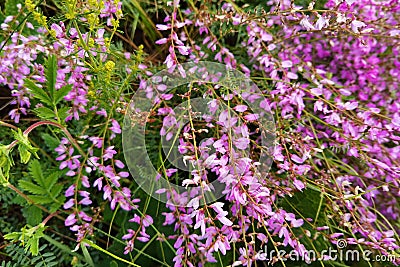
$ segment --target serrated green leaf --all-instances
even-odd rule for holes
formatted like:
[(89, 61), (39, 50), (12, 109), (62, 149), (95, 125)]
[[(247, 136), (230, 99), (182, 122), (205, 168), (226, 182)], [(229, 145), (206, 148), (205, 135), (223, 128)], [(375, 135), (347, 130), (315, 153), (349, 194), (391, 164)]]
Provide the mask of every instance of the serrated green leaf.
[(20, 155), (21, 161), (21, 163), (25, 164), (29, 162), (31, 155), (30, 151), (25, 147), (21, 145), (19, 147), (18, 145), (18, 150)]
[(61, 184), (58, 184), (54, 186), (50, 192), (50, 194), (53, 198), (57, 198), (57, 197), (60, 193), (62, 191), (63, 187)]
[(20, 180), (19, 183), (19, 185), (23, 190), (33, 194), (39, 195), (46, 194), (46, 190), (41, 187), (30, 182), (25, 180)]
[(13, 134), (15, 139), (19, 141), (19, 144), (29, 145), (29, 140), (27, 135), (23, 134), (22, 130), (20, 129), (19, 129), (16, 131), (12, 130)]
[(46, 107), (37, 107), (39, 108), (35, 108), (34, 111), (37, 115), (39, 117), (46, 120), (49, 119), (54, 119), (56, 116), (53, 110), (50, 109)]
[(17, 240), (19, 238), (20, 234), (21, 233), (15, 232), (11, 232), (13, 233), (9, 233), (3, 236), (4, 239), (9, 240)]
[(41, 187), (46, 188), (46, 185), (44, 181), (43, 173), (41, 165), (39, 161), (38, 160), (34, 160), (30, 163), (29, 168), (29, 170), (32, 177), (35, 182), (41, 186)]
[(39, 251), (39, 238), (35, 237), (31, 237), (26, 244), (26, 247), (25, 249), (27, 252), (28, 248), (33, 256), (34, 256), (38, 255)]
[(35, 148), (31, 145), (27, 135), (22, 132), (21, 129), (17, 129), (19, 130), (17, 131), (12, 130), (13, 133), (16, 140), (18, 140), (18, 149), (20, 154), (21, 162), (25, 164), (28, 162), (32, 153), (37, 158), (39, 158), (37, 154), (38, 148)]
[(44, 179), (45, 181), (44, 180), (46, 187), (46, 188), (50, 189), (54, 188), (53, 187), (57, 181), (60, 175), (60, 173), (58, 172), (53, 172)]
[(57, 104), (72, 90), (72, 85), (70, 84), (64, 86), (58, 90), (55, 91), (54, 96), (54, 103)]
[(28, 196), (32, 202), (39, 204), (52, 204), (50, 210), (53, 212), (57, 210), (61, 206), (64, 201), (63, 196), (59, 197), (61, 192), (63, 189), (63, 185), (59, 184), (56, 184), (61, 174), (62, 173), (58, 171), (50, 172), (50, 174), (44, 174), (42, 166), (38, 160), (33, 160), (29, 166), (29, 172), (31, 180), (24, 179), (19, 181), (20, 186), (23, 190), (33, 194)]
[(70, 109), (70, 107), (66, 107), (68, 106), (64, 107), (58, 110), (58, 115), (60, 119), (60, 121), (64, 122), (68, 115), (69, 115), (68, 112)]
[(24, 81), (25, 86), (33, 93), (34, 97), (38, 99), (49, 106), (52, 106), (52, 102), (50, 97), (49, 96), (43, 89), (39, 87), (32, 81), (28, 79), (25, 79)]
[(47, 89), (49, 92), (49, 94), (53, 100), (54, 102), (55, 96), (54, 91), (55, 93), (55, 87), (57, 75), (57, 59), (55, 55), (51, 55), (48, 59), (46, 63), (46, 69), (45, 73)]
[(43, 133), (41, 136), (47, 146), (52, 150), (57, 147), (60, 143), (58, 139), (54, 137), (47, 133)]
[(48, 204), (53, 202), (54, 201), (50, 198), (46, 196), (30, 195), (28, 196), (34, 203), (39, 204)]

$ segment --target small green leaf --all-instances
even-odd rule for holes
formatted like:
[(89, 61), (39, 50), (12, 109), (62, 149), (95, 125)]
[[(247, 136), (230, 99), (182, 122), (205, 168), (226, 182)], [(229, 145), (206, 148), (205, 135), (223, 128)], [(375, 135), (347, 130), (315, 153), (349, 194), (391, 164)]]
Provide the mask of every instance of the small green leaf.
[(34, 97), (38, 99), (49, 106), (52, 106), (52, 102), (50, 98), (43, 89), (39, 87), (32, 81), (28, 79), (25, 79), (24, 82), (25, 82), (25, 86), (33, 93)]
[(72, 90), (72, 85), (70, 84), (64, 86), (58, 90), (55, 91), (54, 96), (54, 103), (57, 104)]
[(25, 191), (26, 191), (30, 193), (39, 195), (46, 194), (46, 190), (41, 187), (30, 182), (25, 180), (19, 180), (19, 186)]
[(48, 89), (50, 95), (53, 100), (55, 99), (55, 93), (54, 95), (56, 81), (57, 75), (57, 60), (56, 56), (52, 55), (51, 55), (46, 63), (46, 69), (45, 74), (47, 82), (47, 91)]
[(0, 183), (1, 185), (5, 185), (8, 183), (8, 179), (9, 173), (11, 167), (14, 163), (12, 157), (10, 157), (10, 151), (6, 145), (4, 145), (0, 144)]
[(18, 149), (20, 155), (21, 163), (25, 164), (29, 162), (31, 155), (31, 154), (27, 148), (26, 150), (26, 147), (22, 145), (20, 145), (19, 144)]
[(19, 232), (14, 232), (7, 234), (2, 237), (7, 240), (11, 240), (15, 241), (19, 238), (20, 234)]
[(37, 107), (39, 108), (35, 108), (34, 112), (36, 113), (38, 117), (42, 118), (40, 119), (46, 119), (44, 120), (50, 119), (54, 119), (56, 116), (53, 110), (50, 109), (46, 107)]
[(39, 157), (36, 152), (38, 151), (38, 148), (33, 147), (30, 142), (27, 135), (22, 132), (21, 129), (17, 129), (19, 130), (17, 131), (12, 130), (13, 133), (16, 140), (18, 140), (18, 149), (22, 163), (26, 164), (30, 159), (32, 153), (36, 158), (40, 158)]
[(54, 201), (50, 198), (46, 196), (30, 195), (29, 194), (30, 201), (31, 199), (33, 203), (40, 204), (49, 204), (53, 202)]
[(69, 115), (68, 112), (70, 109), (70, 107), (66, 107), (68, 106), (64, 107), (58, 110), (58, 115), (60, 119), (60, 121), (64, 122), (68, 115)]
[(27, 251), (29, 249), (33, 256), (34, 256), (38, 255), (39, 251), (39, 238), (33, 237), (34, 238), (30, 238), (26, 244), (25, 250)]

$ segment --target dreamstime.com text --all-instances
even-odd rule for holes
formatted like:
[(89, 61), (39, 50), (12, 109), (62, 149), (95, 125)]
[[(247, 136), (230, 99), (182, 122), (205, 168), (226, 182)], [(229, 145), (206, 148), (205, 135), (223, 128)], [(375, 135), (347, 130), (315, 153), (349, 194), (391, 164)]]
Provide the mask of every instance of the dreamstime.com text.
[(306, 262), (315, 261), (335, 261), (358, 262), (362, 260), (369, 262), (396, 262), (396, 255), (392, 254), (375, 254), (369, 250), (365, 250), (361, 251), (353, 249), (345, 249), (346, 245), (343, 244), (346, 242), (339, 241), (337, 247), (338, 248), (329, 248), (325, 250), (320, 251), (319, 253), (313, 250), (308, 250), (302, 255), (298, 252), (294, 250), (289, 251), (281, 250), (268, 250), (266, 245), (263, 250), (259, 250), (256, 255), (256, 260), (263, 261), (269, 261), (273, 262), (277, 261), (302, 261)]

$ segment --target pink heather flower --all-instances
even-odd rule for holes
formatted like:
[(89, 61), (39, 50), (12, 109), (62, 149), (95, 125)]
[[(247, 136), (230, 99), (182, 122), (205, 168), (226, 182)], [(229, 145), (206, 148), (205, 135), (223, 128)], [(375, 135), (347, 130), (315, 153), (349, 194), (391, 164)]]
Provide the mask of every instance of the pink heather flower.
[(298, 190), (302, 191), (305, 187), (304, 183), (299, 180), (295, 179), (293, 183)]
[(78, 213), (78, 216), (83, 220), (88, 222), (92, 221), (92, 217), (88, 216), (85, 212), (81, 211)]
[(63, 207), (64, 209), (68, 209), (72, 207), (75, 203), (75, 200), (73, 199), (69, 199), (68, 201), (64, 203)]
[(227, 128), (232, 127), (236, 124), (238, 120), (236, 116), (235, 118), (232, 113), (231, 113), (227, 110), (225, 110), (220, 113), (219, 118), (217, 122), (217, 124), (219, 124)]
[(156, 86), (157, 90), (161, 91), (165, 91), (167, 88), (168, 87), (164, 84), (159, 84), (158, 86), (157, 84), (157, 88)]
[(114, 150), (114, 146), (109, 146), (111, 147), (106, 148), (104, 153), (103, 155), (103, 159), (105, 160), (112, 159), (115, 154), (116, 154), (118, 153)]
[(73, 213), (74, 214), (70, 214), (66, 219), (64, 223), (65, 223), (65, 226), (70, 226), (76, 223), (77, 221), (75, 214)]
[(57, 24), (53, 23), (51, 26), (51, 29), (55, 30), (56, 34), (56, 38), (60, 38), (64, 37), (65, 29), (65, 28), (62, 22), (61, 21), (61, 26)]
[(112, 190), (110, 186), (106, 185), (103, 188), (104, 193), (103, 195), (103, 199), (106, 200), (106, 199), (111, 200), (111, 198)]
[(120, 124), (114, 119), (112, 119), (111, 122), (112, 123), (112, 127), (108, 128), (112, 131), (117, 134), (120, 134), (122, 132), (121, 129)]
[(102, 148), (103, 144), (103, 138), (92, 136), (94, 137), (89, 137), (89, 139), (93, 144), (94, 146), (98, 148)]
[(82, 179), (81, 182), (84, 187), (89, 188), (90, 188), (90, 185), (88, 177), (84, 175), (83, 177), (82, 175)]
[(286, 61), (282, 61), (281, 64), (283, 68), (289, 68), (293, 66), (293, 64), (291, 60), (284, 60)]
[(217, 214), (216, 218), (223, 224), (227, 226), (232, 226), (233, 224), (234, 223), (227, 218), (226, 219), (226, 215), (228, 215), (228, 212), (224, 211), (222, 208), (224, 204), (225, 203), (217, 202), (210, 205), (210, 206)]
[(244, 119), (248, 121), (254, 121), (258, 120), (259, 116), (258, 114), (248, 114), (244, 116)]
[(145, 215), (143, 219), (143, 223), (144, 227), (147, 227), (153, 224), (153, 218), (149, 215)]
[(207, 103), (209, 111), (213, 114), (218, 110), (218, 108), (219, 104), (217, 99), (215, 99), (211, 100), (211, 101)]
[(291, 227), (297, 228), (303, 225), (304, 222), (303, 219), (299, 219), (295, 220), (292, 220), (291, 223)]
[(136, 214), (133, 215), (135, 216), (128, 221), (131, 222), (137, 222), (135, 223), (140, 224), (141, 220), (140, 216), (139, 216)]
[(99, 192), (102, 188), (102, 183), (103, 177), (99, 177), (101, 178), (96, 179), (94, 183), (93, 182), (93, 187), (96, 187), (97, 185)]
[(309, 31), (310, 30), (315, 30), (315, 27), (309, 22), (308, 17), (304, 17), (300, 22), (300, 25), (304, 27), (305, 29)]
[(161, 24), (156, 24), (156, 28), (161, 31), (164, 31), (170, 29), (170, 26), (165, 25)]
[(329, 19), (327, 19), (323, 16), (319, 16), (321, 15), (317, 16), (319, 17), (316, 23), (316, 25), (315, 25), (318, 30), (322, 30), (321, 29), (329, 26)]
[(352, 5), (355, 1), (356, 3), (356, 0), (345, 0), (348, 5)]
[(167, 176), (170, 177), (175, 173), (178, 171), (178, 170), (174, 168), (169, 168), (171, 169), (166, 169), (165, 171)]
[(167, 38), (164, 38), (157, 40), (155, 43), (159, 45), (164, 44), (168, 42), (168, 39)]
[(233, 142), (235, 146), (239, 149), (243, 150), (247, 148), (250, 143), (250, 140), (247, 138), (240, 138), (238, 139)]
[(358, 102), (354, 101), (352, 102), (347, 102), (344, 104), (344, 108), (347, 110), (353, 110), (358, 107)]
[(126, 247), (124, 249), (124, 254), (127, 254), (133, 250), (134, 245), (133, 240), (129, 240), (127, 243)]
[(128, 233), (123, 236), (122, 237), (123, 240), (131, 239), (135, 234), (135, 231), (131, 229), (127, 229), (127, 231)]
[(298, 79), (298, 75), (292, 72), (288, 72), (287, 75), (288, 78), (294, 80)]
[(353, 20), (351, 23), (351, 28), (353, 32), (358, 33), (359, 33), (359, 28), (366, 27), (366, 24), (363, 22), (357, 20)]
[(125, 167), (125, 165), (122, 161), (118, 160), (114, 160), (116, 161), (114, 162), (117, 167), (121, 169)]
[(71, 185), (65, 192), (65, 196), (68, 197), (73, 196), (75, 193), (75, 184)]
[(303, 158), (301, 158), (295, 154), (293, 154), (292, 156), (291, 154), (291, 159), (295, 162), (299, 164), (301, 164), (306, 160)]

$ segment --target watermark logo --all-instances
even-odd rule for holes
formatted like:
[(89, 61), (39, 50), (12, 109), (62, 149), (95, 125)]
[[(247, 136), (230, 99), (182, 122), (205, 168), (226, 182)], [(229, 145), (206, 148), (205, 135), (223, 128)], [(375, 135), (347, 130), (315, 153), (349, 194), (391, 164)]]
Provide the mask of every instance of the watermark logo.
[(348, 262), (358, 262), (362, 261), (371, 262), (388, 262), (395, 263), (397, 258), (395, 254), (375, 254), (370, 250), (366, 249), (364, 250), (360, 250), (347, 248), (348, 242), (344, 239), (339, 239), (336, 244), (336, 247), (330, 247), (327, 249), (318, 252), (314, 250), (306, 250), (301, 253), (295, 250), (278, 250), (276, 249), (268, 250), (267, 246), (257, 252), (255, 256), (255, 260), (262, 261), (267, 261), (269, 264), (277, 261), (288, 261), (305, 262), (309, 263), (315, 261), (325, 261)]
[[(265, 179), (272, 163), (271, 157), (275, 142), (275, 123), (267, 101), (255, 83), (241, 72), (229, 68), (223, 64), (207, 62), (181, 64), (172, 72), (165, 70), (154, 75), (142, 84), (132, 98), (125, 116), (122, 136), (124, 156), (133, 178), (145, 192), (159, 201), (177, 206), (196, 206), (214, 202), (223, 196), (227, 181), (220, 178), (222, 169), (217, 171), (215, 166), (232, 166), (240, 170), (242, 162), (252, 159), (252, 171), (259, 180)], [(148, 139), (148, 132), (158, 132), (161, 139), (156, 142)], [(150, 157), (147, 150), (157, 148), (160, 158), (156, 159)], [(186, 179), (178, 180), (184, 175), (174, 176), (177, 170), (187, 175)], [(228, 144), (225, 149), (224, 142)]]

